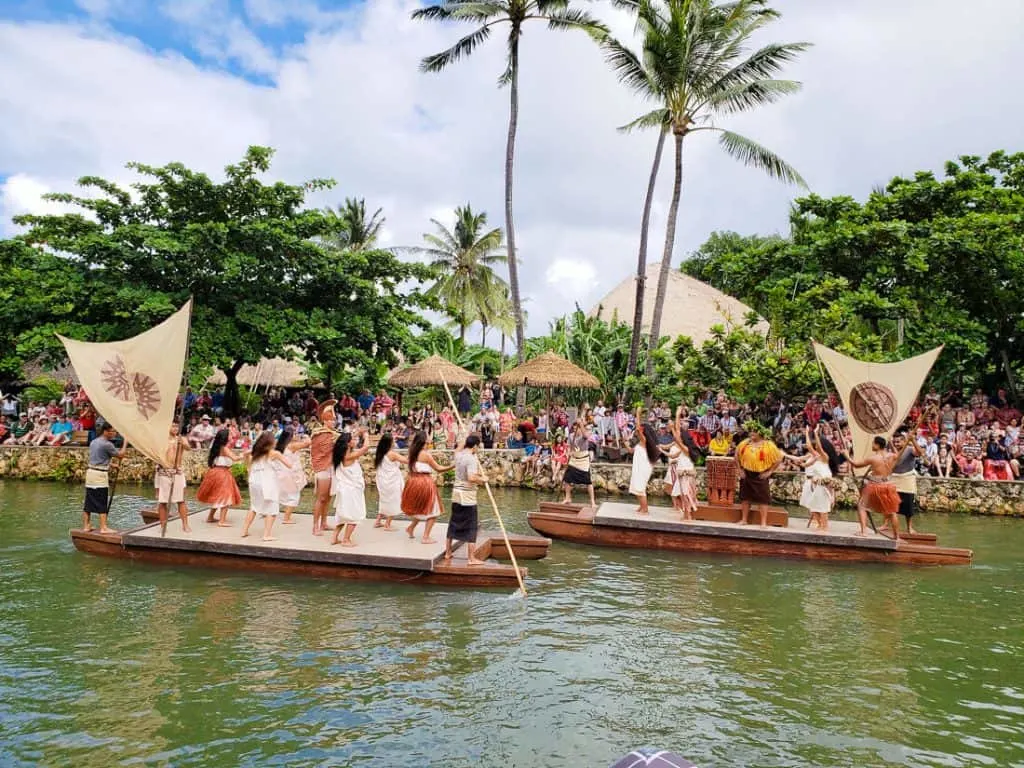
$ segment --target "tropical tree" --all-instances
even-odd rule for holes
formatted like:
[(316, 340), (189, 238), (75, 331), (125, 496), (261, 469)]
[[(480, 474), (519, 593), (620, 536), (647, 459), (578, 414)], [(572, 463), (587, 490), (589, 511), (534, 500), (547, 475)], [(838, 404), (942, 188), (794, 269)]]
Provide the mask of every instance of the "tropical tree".
[(494, 29), (508, 25), (506, 69), (499, 79), (499, 86), (509, 85), (510, 107), (505, 162), (505, 221), (510, 293), (515, 324), (517, 354), (520, 362), (524, 361), (525, 343), (524, 326), (513, 218), (513, 171), (518, 114), (519, 44), (526, 21), (546, 21), (551, 30), (580, 29), (600, 41), (607, 33), (607, 29), (599, 22), (580, 9), (571, 7), (569, 0), (442, 0), (412, 13), (414, 19), (466, 22), (476, 25), (476, 29), (456, 42), (451, 48), (422, 59), (421, 71), (438, 72), (470, 54), (490, 37)]
[[(805, 185), (799, 174), (777, 155), (751, 139), (716, 125), (716, 119), (769, 104), (800, 89), (800, 83), (772, 77), (809, 46), (805, 43), (769, 44), (749, 53), (751, 39), (780, 14), (767, 7), (764, 0), (733, 0), (725, 3), (712, 0), (639, 0), (622, 3), (636, 8), (638, 28), (642, 36), (642, 52), (638, 55), (618, 41), (605, 40), (606, 59), (621, 81), (644, 98), (658, 102), (656, 108), (628, 124), (627, 129), (652, 128), (671, 133), (674, 141), (674, 179), (660, 272), (650, 332), (649, 349), (656, 350), (660, 342), (660, 330), (669, 270), (671, 265), (682, 184), (682, 154), (684, 138), (696, 133), (717, 132), (720, 145), (732, 157), (786, 182)], [(648, 377), (654, 373), (654, 355), (648, 355), (646, 370)], [(640, 263), (638, 275), (644, 272), (645, 265)]]
[(506, 256), (502, 250), (502, 234), (500, 228), (488, 229), (486, 212), (474, 213), (469, 204), (455, 208), (455, 225), (450, 229), (432, 218), (435, 232), (422, 235), (428, 246), (408, 249), (412, 252), (428, 258), (430, 265), (439, 275), (427, 293), (439, 300), (442, 308), (455, 322), (459, 329), (459, 340), (465, 341), (466, 328), (478, 321), (486, 324), (494, 315), (493, 307), (497, 307), (508, 286), (493, 270), (493, 265), (506, 262)]
[(325, 212), (329, 218), (333, 219), (333, 234), (324, 239), (325, 244), (335, 249), (342, 249), (354, 251), (367, 250), (374, 248), (386, 219), (382, 214), (383, 209), (379, 208), (367, 219), (365, 199), (346, 198), (343, 204), (334, 208), (326, 207)]

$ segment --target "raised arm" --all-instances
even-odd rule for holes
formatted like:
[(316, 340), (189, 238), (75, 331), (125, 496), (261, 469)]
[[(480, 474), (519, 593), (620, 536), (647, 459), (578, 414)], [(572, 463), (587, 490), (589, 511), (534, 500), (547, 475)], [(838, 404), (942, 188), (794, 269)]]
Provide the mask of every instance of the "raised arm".
[(388, 452), (387, 456), (391, 461), (402, 464), (409, 465), (408, 457), (407, 457), (392, 450)]

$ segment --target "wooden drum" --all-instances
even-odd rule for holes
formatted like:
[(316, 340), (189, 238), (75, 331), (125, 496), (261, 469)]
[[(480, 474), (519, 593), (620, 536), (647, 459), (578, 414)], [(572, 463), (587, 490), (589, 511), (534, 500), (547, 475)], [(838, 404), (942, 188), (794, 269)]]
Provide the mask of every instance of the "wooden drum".
[(708, 456), (706, 460), (707, 484), (707, 490), (708, 500), (711, 505), (733, 505), (737, 478), (736, 464), (733, 457), (724, 457)]

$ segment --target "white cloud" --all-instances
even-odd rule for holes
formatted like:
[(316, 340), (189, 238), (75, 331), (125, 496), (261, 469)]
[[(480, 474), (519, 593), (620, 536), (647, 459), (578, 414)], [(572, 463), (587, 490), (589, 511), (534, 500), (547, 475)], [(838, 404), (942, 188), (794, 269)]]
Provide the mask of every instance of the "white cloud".
[[(313, 202), (337, 204), (347, 196), (365, 197), (369, 208), (386, 207), (388, 245), (418, 245), (431, 217), (450, 221), (453, 205), (468, 202), (503, 225), (503, 174), (508, 92), (494, 87), (503, 66), (503, 40), (496, 36), (468, 60), (437, 76), (417, 72), (420, 57), (451, 45), (461, 29), (410, 21), (411, 0), (376, 0), (344, 13), (345, 24), (310, 1), (246, 0), (246, 19), (258, 28), (300, 22), (312, 25), (304, 41), (276, 55), (220, 0), (168, 0), (176, 38), (186, 38), (213, 62), (231, 62), (270, 79), (263, 87), (92, 25), (0, 23), (0, 174), (11, 174), (0, 197), (0, 213), (7, 215), (25, 200), (25, 179), (68, 191), (84, 173), (124, 179), (124, 164), (134, 159), (157, 165), (173, 160), (213, 173), (239, 158), (250, 143), (277, 147), (274, 176), (295, 182), (318, 176), (335, 177), (339, 187)], [(770, 31), (773, 40), (812, 40), (817, 46), (786, 74), (805, 82), (803, 94), (730, 124), (783, 154), (821, 194), (864, 194), (893, 175), (941, 165), (958, 154), (1019, 148), (1024, 96), (1006, 86), (1006, 73), (1024, 69), (1024, 50), (1016, 38), (1024, 23), (1024, 4), (977, 0), (967, 15), (955, 0), (867, 0), (837, 8), (833, 3), (779, 0), (786, 17)], [(520, 124), (514, 181), (523, 295), (529, 296), (530, 332), (542, 332), (553, 315), (593, 303), (634, 270), (640, 213), (654, 145), (654, 135), (623, 136), (614, 131), (645, 108), (617, 84), (592, 43), (582, 35), (553, 33), (536, 24), (523, 39)], [(710, 138), (699, 137), (686, 149), (676, 262), (715, 229), (761, 232), (785, 231), (789, 204), (795, 192), (729, 160)], [(666, 155), (651, 234), (649, 258), (661, 258), (671, 165)], [(632, 29), (628, 15), (612, 16), (620, 35)], [(608, 19), (607, 7), (595, 3), (594, 12)]]

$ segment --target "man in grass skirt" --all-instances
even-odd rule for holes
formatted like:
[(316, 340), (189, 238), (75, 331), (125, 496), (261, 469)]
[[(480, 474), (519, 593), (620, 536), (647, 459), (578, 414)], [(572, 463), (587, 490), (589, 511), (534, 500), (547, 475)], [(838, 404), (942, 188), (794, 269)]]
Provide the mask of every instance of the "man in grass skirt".
[(91, 514), (99, 514), (99, 533), (115, 532), (107, 526), (109, 494), (109, 471), (111, 460), (115, 458), (122, 459), (125, 455), (128, 447), (127, 440), (119, 451), (113, 441), (117, 433), (111, 423), (105, 423), (102, 427), (100, 435), (89, 444), (89, 461), (85, 477), (86, 492), (82, 520), (82, 529), (87, 532), (92, 530)]
[(582, 420), (578, 420), (573, 427), (573, 432), (569, 439), (570, 455), (567, 467), (563, 476), (564, 504), (572, 504), (571, 494), (573, 486), (585, 486), (588, 491), (591, 507), (596, 507), (595, 493), (590, 471), (591, 458), (590, 453), (590, 439), (589, 428)]
[(311, 465), (315, 478), (315, 496), (313, 512), (313, 536), (320, 536), (326, 526), (327, 514), (331, 496), (332, 478), (333, 474), (332, 455), (334, 444), (340, 433), (335, 429), (336, 419), (334, 408), (337, 401), (333, 399), (328, 399), (318, 405), (317, 416), (320, 425), (312, 431), (310, 449)]
[(465, 440), (464, 447), (456, 452), (454, 460), (455, 481), (452, 493), (451, 517), (447, 530), (447, 538), (444, 559), (451, 560), (453, 553), (453, 541), (460, 541), (466, 544), (469, 565), (478, 565), (484, 562), (475, 557), (475, 549), (478, 531), (477, 486), (485, 484), (487, 479), (481, 468), (477, 454), (481, 439), (478, 434), (470, 434)]

